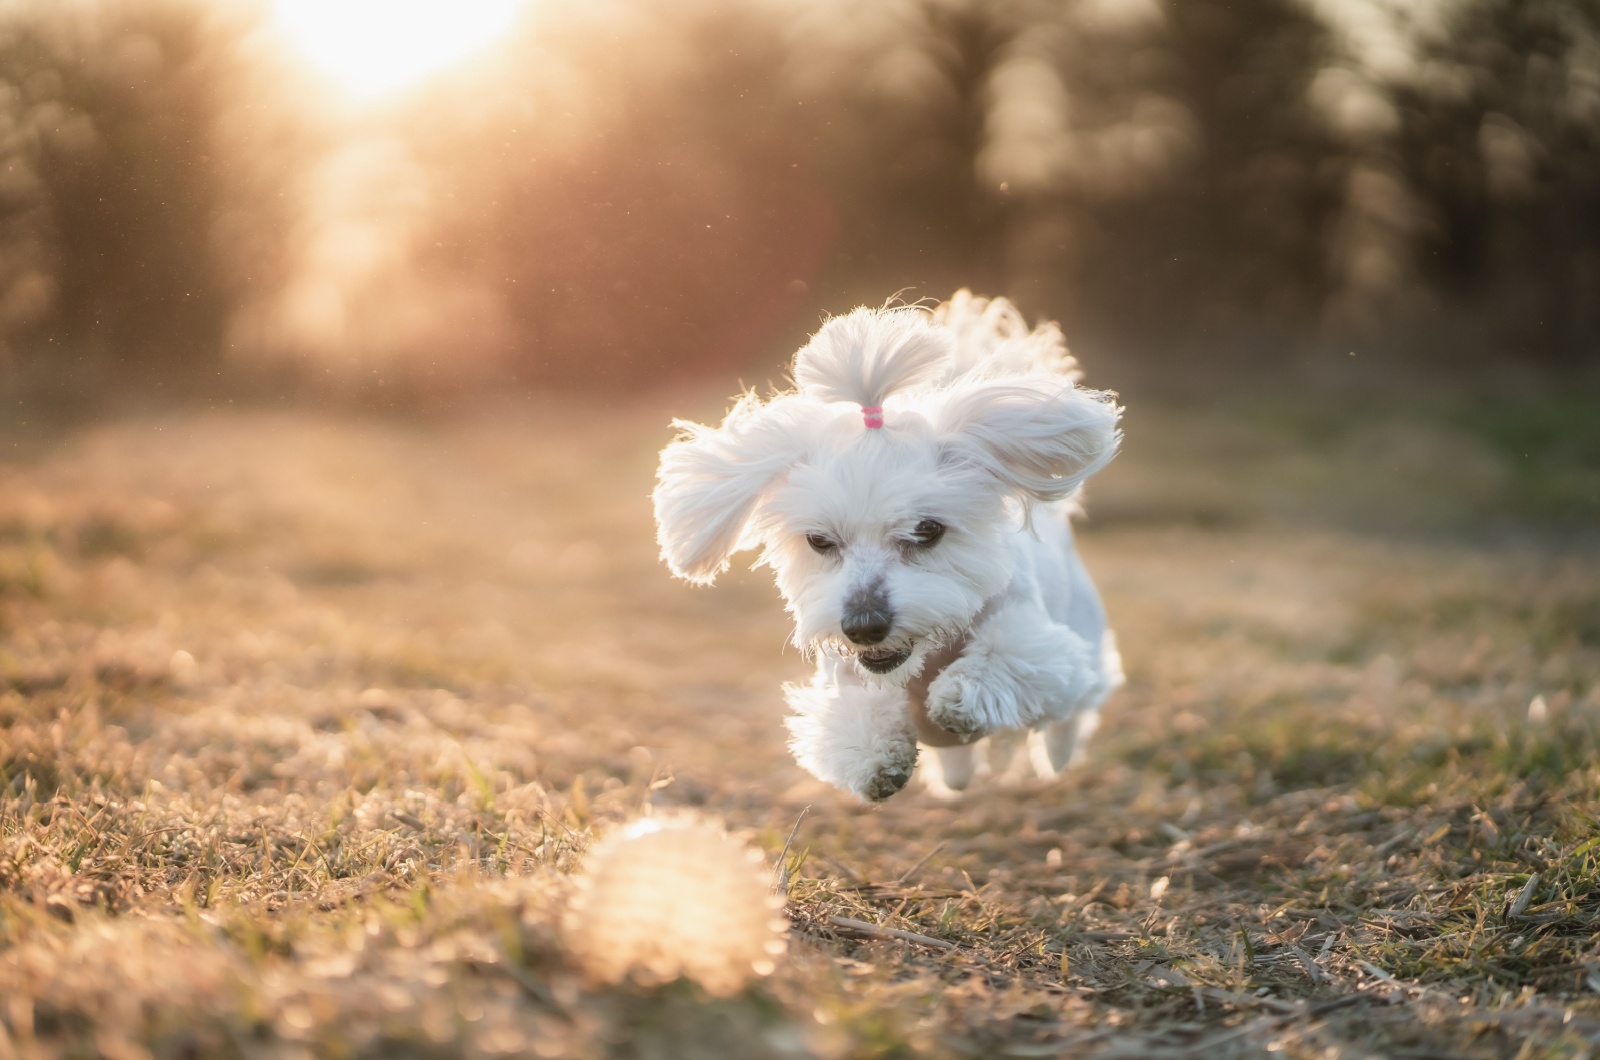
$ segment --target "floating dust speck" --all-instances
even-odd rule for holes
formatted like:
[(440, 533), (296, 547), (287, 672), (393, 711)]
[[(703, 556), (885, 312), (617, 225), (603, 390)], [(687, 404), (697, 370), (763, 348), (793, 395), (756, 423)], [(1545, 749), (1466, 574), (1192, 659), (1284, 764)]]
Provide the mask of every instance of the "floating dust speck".
[(716, 996), (734, 994), (753, 976), (770, 974), (785, 947), (786, 922), (759, 852), (728, 835), (720, 826), (691, 817), (640, 819), (601, 842), (588, 856), (566, 927), (567, 946), (592, 979), (613, 985), (630, 977), (648, 986), (688, 977)]

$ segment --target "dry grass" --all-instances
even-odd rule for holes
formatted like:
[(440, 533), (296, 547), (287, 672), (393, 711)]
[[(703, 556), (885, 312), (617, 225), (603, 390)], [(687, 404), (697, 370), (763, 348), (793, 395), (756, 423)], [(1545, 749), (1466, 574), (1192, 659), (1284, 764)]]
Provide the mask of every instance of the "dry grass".
[[(1540, 406), (1528, 406), (1529, 427), (1439, 414), (1425, 427), (1260, 407), (1211, 414), (1147, 411), (1130, 422), (1130, 450), (1095, 496), (1085, 546), (1120, 629), (1131, 674), (1083, 768), (1051, 784), (1020, 778), (1006, 747), (991, 748), (992, 775), (958, 802), (913, 790), (874, 810), (856, 805), (800, 774), (781, 747), (779, 683), (802, 672), (767, 578), (742, 572), (709, 592), (673, 584), (655, 562), (645, 496), (665, 411), (534, 408), (430, 425), (297, 414), (169, 417), (9, 438), (0, 476), (0, 1057), (105, 1056), (1230, 1056), (1560, 1056), (1592, 1054), (1600, 1041), (1600, 767), (1600, 563), (1583, 529), (1596, 476), (1583, 429), (1538, 433)], [(591, 834), (653, 806), (701, 807), (776, 853), (807, 805), (791, 863), (792, 950), (777, 975), (734, 999), (710, 1000), (693, 988), (590, 990), (572, 970), (556, 933), (571, 874)], [(1531, 476), (1512, 451), (1544, 444)]]

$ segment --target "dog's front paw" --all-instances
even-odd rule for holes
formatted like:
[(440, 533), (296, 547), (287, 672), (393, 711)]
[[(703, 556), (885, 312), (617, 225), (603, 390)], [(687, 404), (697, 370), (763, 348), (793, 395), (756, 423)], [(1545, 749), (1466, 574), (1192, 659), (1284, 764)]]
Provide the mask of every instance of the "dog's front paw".
[(905, 753), (898, 754), (880, 764), (876, 772), (872, 774), (857, 793), (870, 802), (880, 802), (899, 792), (909, 781), (916, 765), (917, 749), (913, 744)]
[(915, 769), (918, 752), (915, 734), (902, 691), (835, 686), (822, 679), (808, 686), (787, 686), (786, 695), (794, 714), (787, 720), (791, 749), (800, 765), (814, 776), (868, 801), (877, 802), (888, 798), (906, 786)]
[(981, 719), (980, 708), (981, 689), (963, 667), (953, 666), (940, 675), (929, 687), (926, 702), (928, 720), (943, 730), (958, 736), (970, 736), (982, 733), (986, 728)]

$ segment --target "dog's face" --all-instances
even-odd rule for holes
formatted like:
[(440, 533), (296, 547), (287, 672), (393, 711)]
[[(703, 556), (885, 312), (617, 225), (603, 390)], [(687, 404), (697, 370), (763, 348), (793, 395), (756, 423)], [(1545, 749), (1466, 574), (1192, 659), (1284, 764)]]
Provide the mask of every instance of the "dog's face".
[(944, 456), (930, 425), (919, 417), (894, 432), (850, 430), (848, 422), (814, 442), (810, 453), (773, 484), (756, 520), (765, 563), (771, 566), (795, 623), (794, 643), (807, 653), (827, 648), (855, 661), (867, 679), (902, 684), (919, 673), (928, 654), (966, 630), (984, 604), (1010, 582), (1014, 558), (1004, 539), (1018, 528), (1019, 514), (996, 479)]
[(984, 605), (1010, 582), (1016, 558), (1006, 538), (1020, 529), (1029, 503), (1065, 499), (1116, 451), (1118, 409), (1108, 396), (1078, 389), (1064, 371), (1058, 331), (1035, 332), (1031, 339), (1047, 348), (1034, 369), (1007, 353), (1005, 344), (964, 368), (955, 332), (906, 311), (862, 309), (828, 322), (795, 358), (796, 390), (764, 402), (747, 393), (718, 428), (680, 422), (681, 437), (663, 450), (654, 497), (659, 544), (672, 572), (690, 581), (709, 584), (739, 550), (760, 547), (796, 620), (795, 642), (806, 652), (829, 648), (853, 659), (868, 678), (904, 684), (917, 674), (929, 654), (967, 629)]

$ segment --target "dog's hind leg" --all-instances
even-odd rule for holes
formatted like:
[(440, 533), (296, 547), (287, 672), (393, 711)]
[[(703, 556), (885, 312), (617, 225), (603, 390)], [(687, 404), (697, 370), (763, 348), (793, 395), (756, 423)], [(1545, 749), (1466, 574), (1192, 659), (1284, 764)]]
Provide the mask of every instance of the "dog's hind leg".
[(1030, 757), (1036, 774), (1042, 779), (1049, 779), (1068, 767), (1079, 763), (1085, 755), (1085, 746), (1099, 723), (1099, 710), (1096, 708), (1082, 711), (1073, 717), (1060, 721), (1049, 722), (1033, 730), (1029, 736)]
[(1087, 697), (1086, 705), (1071, 717), (1042, 724), (1029, 734), (1030, 755), (1036, 774), (1043, 779), (1053, 777), (1064, 769), (1081, 761), (1085, 754), (1085, 746), (1099, 726), (1101, 704), (1125, 681), (1114, 633), (1107, 629), (1102, 637), (1099, 655), (1101, 678), (1099, 686)]
[(978, 767), (977, 744), (966, 744), (935, 748), (940, 777), (945, 787), (954, 792), (962, 791), (969, 785), (975, 774)]

